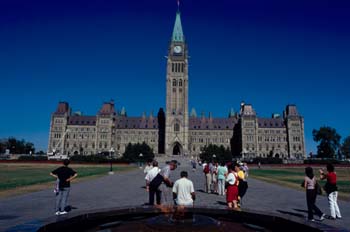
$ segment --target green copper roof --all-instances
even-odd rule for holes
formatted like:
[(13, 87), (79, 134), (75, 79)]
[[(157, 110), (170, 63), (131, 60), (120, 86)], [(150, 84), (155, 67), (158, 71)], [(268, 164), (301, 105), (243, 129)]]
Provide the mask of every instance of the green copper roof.
[(177, 42), (184, 42), (184, 37), (182, 27), (180, 13), (181, 12), (177, 11), (176, 16), (175, 23), (172, 36), (172, 41)]

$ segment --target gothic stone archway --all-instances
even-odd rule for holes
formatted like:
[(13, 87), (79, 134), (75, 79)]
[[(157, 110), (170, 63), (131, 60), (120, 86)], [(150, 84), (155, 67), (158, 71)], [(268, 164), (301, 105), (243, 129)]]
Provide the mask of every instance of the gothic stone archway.
[(173, 151), (172, 154), (175, 155), (181, 155), (182, 153), (182, 147), (180, 143), (176, 142), (175, 142), (173, 147)]

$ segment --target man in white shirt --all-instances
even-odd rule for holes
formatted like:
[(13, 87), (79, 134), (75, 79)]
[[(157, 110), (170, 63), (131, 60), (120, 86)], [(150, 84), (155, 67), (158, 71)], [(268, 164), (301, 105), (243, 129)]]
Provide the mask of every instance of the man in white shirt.
[(147, 164), (144, 170), (144, 173), (147, 174), (153, 167), (152, 162), (154, 161), (151, 159), (150, 158), (147, 162)]
[(174, 198), (176, 204), (182, 206), (193, 206), (193, 203), (195, 199), (195, 193), (193, 183), (191, 180), (187, 179), (188, 175), (187, 171), (182, 171), (180, 175), (181, 175), (181, 179), (177, 180), (174, 184), (172, 191), (173, 191), (173, 200)]
[(150, 186), (149, 186), (152, 180), (157, 176), (160, 171), (159, 166), (158, 168), (158, 163), (157, 161), (153, 161), (153, 168), (147, 172), (147, 174), (145, 178), (146, 182), (146, 189), (149, 193), (149, 204), (152, 205), (154, 204), (154, 194), (156, 194), (156, 198), (157, 204), (160, 204), (161, 195), (161, 191), (157, 188), (150, 188)]

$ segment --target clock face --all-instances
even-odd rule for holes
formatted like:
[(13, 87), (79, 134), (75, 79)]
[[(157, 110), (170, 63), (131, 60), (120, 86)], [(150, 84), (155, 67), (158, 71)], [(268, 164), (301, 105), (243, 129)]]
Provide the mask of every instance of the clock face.
[(182, 49), (182, 47), (180, 46), (175, 46), (174, 48), (174, 52), (177, 53), (181, 53)]

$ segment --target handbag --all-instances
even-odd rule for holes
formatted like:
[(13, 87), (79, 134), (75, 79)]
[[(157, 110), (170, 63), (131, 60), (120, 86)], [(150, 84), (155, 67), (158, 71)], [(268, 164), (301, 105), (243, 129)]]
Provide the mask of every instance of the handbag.
[(150, 188), (154, 189), (158, 189), (158, 188), (164, 180), (164, 177), (158, 173), (156, 177), (151, 181), (149, 185), (150, 187)]

